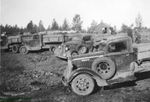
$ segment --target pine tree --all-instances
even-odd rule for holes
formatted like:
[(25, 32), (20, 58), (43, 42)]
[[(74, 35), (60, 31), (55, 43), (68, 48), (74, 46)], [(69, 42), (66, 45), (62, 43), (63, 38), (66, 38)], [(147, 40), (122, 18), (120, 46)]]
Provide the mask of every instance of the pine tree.
[(59, 28), (58, 24), (54, 18), (53, 20), (51, 30), (59, 30)]
[(65, 18), (62, 26), (62, 30), (69, 30), (70, 28), (68, 23), (66, 19)]
[(33, 32), (33, 25), (34, 27), (32, 20), (27, 24), (27, 31), (29, 32)]
[(72, 26), (73, 24), (72, 29), (76, 31), (81, 31), (82, 29), (82, 25), (83, 21), (81, 21), (81, 18), (79, 14), (77, 14), (73, 17), (73, 21)]
[(90, 33), (94, 33), (96, 28), (97, 28), (98, 25), (96, 21), (94, 19), (91, 24), (90, 28), (88, 28), (88, 32)]
[(44, 28), (42, 20), (39, 21), (38, 32), (46, 31), (45, 30), (45, 28)]

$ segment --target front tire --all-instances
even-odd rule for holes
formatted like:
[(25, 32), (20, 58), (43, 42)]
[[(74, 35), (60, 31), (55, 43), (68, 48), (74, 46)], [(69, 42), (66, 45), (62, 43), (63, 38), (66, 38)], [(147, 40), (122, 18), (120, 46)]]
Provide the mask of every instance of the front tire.
[(83, 54), (87, 53), (88, 49), (86, 46), (80, 46), (78, 52), (80, 53), (78, 54)]
[(23, 54), (27, 54), (28, 52), (28, 51), (27, 47), (23, 46), (21, 46), (19, 50), (20, 53)]
[(56, 49), (56, 47), (55, 46), (51, 46), (53, 47), (49, 47), (51, 48), (49, 49), (52, 54), (54, 54), (54, 53)]
[(78, 95), (85, 96), (91, 94), (93, 92), (95, 85), (94, 81), (89, 75), (85, 74), (80, 74), (74, 78), (71, 84), (71, 87), (74, 93), (76, 93)]

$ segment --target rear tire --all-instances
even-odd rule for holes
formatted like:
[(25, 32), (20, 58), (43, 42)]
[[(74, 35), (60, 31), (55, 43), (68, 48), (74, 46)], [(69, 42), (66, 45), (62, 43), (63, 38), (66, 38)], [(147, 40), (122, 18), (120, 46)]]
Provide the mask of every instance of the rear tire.
[(19, 46), (17, 45), (12, 45), (12, 48), (11, 49), (13, 53), (18, 53), (19, 49)]
[(19, 50), (20, 53), (23, 54), (27, 54), (28, 52), (28, 51), (27, 47), (23, 46), (21, 46)]
[(95, 85), (94, 81), (91, 76), (90, 76), (86, 74), (80, 74), (74, 78), (71, 84), (72, 91), (78, 95), (79, 95), (85, 96), (91, 94), (93, 92)]

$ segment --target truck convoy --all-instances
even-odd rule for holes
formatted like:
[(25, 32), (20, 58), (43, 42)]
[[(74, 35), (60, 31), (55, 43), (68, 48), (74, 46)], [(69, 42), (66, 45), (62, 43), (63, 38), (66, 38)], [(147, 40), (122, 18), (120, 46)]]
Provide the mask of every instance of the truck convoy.
[(32, 34), (22, 35), (14, 36), (4, 37), (6, 36), (1, 37), (2, 41), (1, 42), (1, 49), (8, 49), (12, 51), (13, 53), (17, 53), (19, 52), (23, 54), (27, 54), (30, 51), (35, 51), (43, 49), (48, 49), (53, 53), (56, 48), (57, 47), (63, 42), (67, 41), (68, 40), (68, 36), (67, 38), (66, 34), (60, 34), (62, 33), (54, 34), (49, 34), (45, 33), (39, 34), (41, 33), (34, 33), (36, 34)]
[(150, 71), (150, 67), (140, 67), (140, 65), (145, 63), (146, 62), (150, 63), (150, 42), (149, 44), (139, 45), (132, 44), (132, 42), (131, 38), (127, 36), (117, 35), (113, 35), (102, 40), (98, 43), (97, 44), (98, 47), (96, 48), (95, 52), (79, 55), (72, 57), (70, 56), (72, 55), (68, 55), (68, 65), (65, 70), (63, 76), (62, 81), (65, 86), (67, 86), (71, 87), (72, 91), (77, 94), (83, 96), (88, 95), (92, 93), (96, 85), (100, 87), (102, 87), (114, 84), (114, 83), (118, 83), (130, 80), (134, 80), (136, 78), (134, 74), (143, 72), (147, 71)]
[[(1, 49), (6, 49), (10, 50), (14, 53), (18, 53), (19, 52), (23, 54), (27, 54), (30, 51), (37, 51), (43, 49), (49, 49), (53, 54), (54, 52), (54, 51), (59, 45), (63, 43), (63, 44), (67, 46), (62, 50), (69, 48), (68, 49), (72, 51), (72, 55), (83, 54), (83, 53), (87, 53), (92, 50), (93, 42), (93, 35), (95, 34), (77, 33), (74, 31), (60, 31), (56, 32), (55, 31), (51, 32), (43, 32), (32, 34), (26, 34), (15, 36), (11, 36), (5, 37), (7, 36), (1, 36)], [(111, 35), (110, 33), (105, 33), (104, 35), (102, 34), (96, 34), (98, 35), (97, 38), (99, 39), (102, 37), (100, 36)], [(76, 36), (77, 34), (78, 36), (78, 37)], [(95, 37), (94, 39), (96, 39)], [(98, 37), (99, 36), (101, 37)]]

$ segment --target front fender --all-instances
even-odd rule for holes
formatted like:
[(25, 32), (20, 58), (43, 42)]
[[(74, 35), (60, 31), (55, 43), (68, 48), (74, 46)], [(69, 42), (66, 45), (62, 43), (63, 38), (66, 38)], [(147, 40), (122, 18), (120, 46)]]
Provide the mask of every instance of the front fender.
[(138, 61), (137, 60), (138, 65), (140, 65), (144, 63), (145, 62), (150, 62), (150, 57), (142, 59)]
[(96, 72), (88, 68), (78, 68), (78, 69), (72, 72), (70, 77), (68, 81), (69, 85), (75, 77), (80, 74), (87, 74), (91, 76), (96, 82), (98, 86), (104, 86), (108, 85), (106, 81), (107, 80), (102, 79)]

